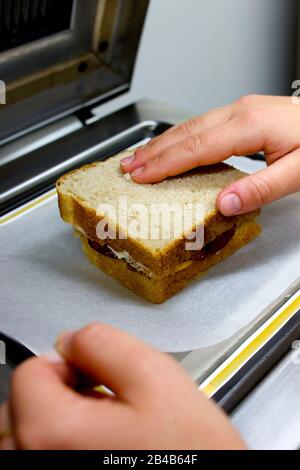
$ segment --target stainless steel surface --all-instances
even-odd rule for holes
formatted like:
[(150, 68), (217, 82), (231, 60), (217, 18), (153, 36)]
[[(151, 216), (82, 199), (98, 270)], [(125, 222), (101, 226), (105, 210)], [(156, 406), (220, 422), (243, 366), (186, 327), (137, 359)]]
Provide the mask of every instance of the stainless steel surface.
[(109, 149), (110, 145), (115, 144), (119, 141), (144, 128), (155, 128), (157, 122), (153, 121), (145, 121), (122, 132), (112, 137), (89, 148), (84, 151), (74, 155), (70, 159), (65, 159), (63, 153), (61, 156), (61, 162), (52, 166), (50, 161), (48, 169), (39, 173), (35, 176), (23, 181), (21, 184), (17, 185), (6, 191), (1, 192), (0, 197), (0, 203), (5, 203), (10, 199), (20, 195), (25, 192), (33, 188), (34, 186), (39, 185), (52, 178), (58, 177), (61, 173), (66, 172), (75, 165), (79, 165), (83, 163), (88, 159), (91, 158), (101, 151)]
[(26, 155), (59, 139), (74, 132), (83, 127), (82, 122), (74, 116), (70, 116), (58, 121), (38, 130), (32, 132), (23, 137), (19, 138), (8, 144), (0, 146), (0, 167), (21, 157)]
[[(53, 141), (58, 123), (40, 130), (35, 134), (30, 134), (0, 148), (0, 201), (3, 205), (10, 199), (44, 182), (50, 178), (54, 178), (65, 171), (102, 150), (109, 149), (111, 144), (116, 144), (119, 140), (138, 132), (138, 130), (156, 128), (157, 122), (166, 121), (173, 115), (173, 122), (180, 122), (189, 116), (187, 112), (146, 100), (144, 100), (135, 105), (124, 109), (99, 121), (96, 109), (92, 123), (88, 118), (85, 122), (89, 127), (79, 125), (76, 118), (62, 120), (69, 130), (74, 130), (71, 136), (66, 135), (59, 141)], [(24, 158), (14, 159), (24, 150), (28, 150), (32, 150)], [(38, 139), (32, 143), (31, 135)], [(45, 139), (49, 140), (49, 144), (40, 146), (45, 143)], [(57, 129), (60, 136), (64, 131)]]
[[(35, 117), (40, 108), (40, 100), (38, 96), (36, 99), (32, 97), (31, 106), (33, 106), (29, 109), (21, 108), (19, 117), (15, 115), (15, 112), (11, 112), (12, 107), (6, 110), (10, 121), (10, 127), (14, 129), (14, 133), (0, 136), (0, 145), (6, 145), (13, 141), (45, 127), (54, 124), (58, 121), (65, 119), (72, 118), (76, 112), (80, 110), (82, 106), (81, 104), (74, 104), (73, 107), (69, 107), (61, 109), (57, 108), (57, 114), (51, 113), (42, 121), (37, 121)], [(119, 78), (106, 75), (105, 71), (101, 70), (95, 74), (97, 78), (104, 86), (109, 77), (116, 86), (114, 89), (109, 89), (101, 94), (101, 98), (105, 101), (113, 99), (117, 95), (125, 93), (128, 89), (128, 84), (120, 84)], [(53, 91), (49, 90), (49, 95), (47, 98), (54, 103), (54, 106), (59, 103), (61, 98), (66, 90), (59, 90)], [(93, 90), (95, 86), (95, 77), (85, 80), (85, 87), (89, 87)], [(73, 94), (78, 93), (79, 87), (82, 87), (82, 83), (79, 82), (74, 86), (70, 92)], [(88, 105), (93, 105), (93, 103), (100, 101), (98, 96), (85, 103)], [(27, 127), (20, 125), (20, 119), (26, 115)]]
[(233, 423), (240, 431), (250, 448), (255, 449), (271, 449), (275, 450), (296, 449), (300, 448), (300, 409), (299, 405), (300, 389), (300, 350), (296, 349), (288, 354), (250, 394), (234, 412), (231, 417)]
[[(190, 111), (179, 108), (166, 103), (156, 102), (155, 100), (143, 99), (135, 104), (138, 116), (140, 121), (146, 121), (150, 120), (152, 121), (169, 122), (174, 124), (178, 124), (192, 117)], [(93, 107), (91, 110), (92, 117), (86, 120), (86, 124), (91, 124), (98, 121), (102, 117), (102, 105)]]
[[(192, 351), (180, 359), (181, 364), (197, 384), (200, 385), (232, 354), (253, 334), (261, 327), (265, 324), (267, 320), (277, 313), (280, 308), (282, 307), (299, 291), (300, 287), (300, 279), (296, 279), (298, 280), (291, 286), (265, 310), (261, 314), (256, 320), (251, 327), (248, 324), (244, 331), (239, 331), (238, 335), (212, 348), (208, 348), (204, 351), (203, 349)], [(216, 357), (216, 362), (212, 363), (212, 357)]]
[(94, 31), (94, 24), (99, 2), (95, 0), (81, 1), (75, 0), (72, 21), (68, 29), (64, 31), (37, 41), (33, 41), (23, 46), (6, 51), (0, 55), (0, 71), (1, 79), (7, 82), (7, 83), (59, 63), (67, 61), (82, 54), (91, 49)]
[(0, 117), (5, 114), (0, 131), (0, 142), (8, 141), (38, 125), (43, 126), (53, 118), (57, 119), (96, 102), (106, 99), (106, 94), (114, 92), (114, 96), (129, 89), (133, 70), (149, 0), (140, 0), (137, 7), (134, 0), (110, 2), (106, 0), (75, 0), (71, 27), (58, 33), (0, 53), (0, 79), (6, 82), (7, 92), (7, 105), (0, 110)]
[(8, 50), (20, 45), (28, 43), (46, 36), (46, 37), (71, 27), (72, 12), (74, 4), (73, 0), (66, 0), (62, 3), (54, 2), (51, 0), (18, 0), (14, 1), (6, 0), (0, 0), (0, 51)]

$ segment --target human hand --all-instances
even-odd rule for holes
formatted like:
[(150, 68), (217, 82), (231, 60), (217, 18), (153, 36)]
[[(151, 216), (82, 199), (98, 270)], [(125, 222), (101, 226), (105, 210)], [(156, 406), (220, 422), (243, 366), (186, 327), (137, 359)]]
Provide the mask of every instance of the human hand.
[[(94, 323), (78, 332), (68, 333), (60, 337), (57, 347), (66, 360), (54, 361), (46, 357), (31, 359), (19, 367), (13, 375), (9, 405), (3, 405), (0, 414), (0, 433), (12, 425), (15, 438), (2, 440), (2, 448), (39, 449), (234, 449), (244, 449), (242, 440), (222, 411), (203, 395), (184, 371), (172, 358), (144, 344), (139, 340), (109, 326)], [(83, 375), (89, 383), (104, 385), (114, 392), (115, 396), (83, 395), (78, 392), (78, 385)]]
[(152, 183), (161, 181), (170, 176), (176, 175), (202, 165), (210, 165), (224, 160), (233, 155), (250, 155), (263, 150), (268, 168), (234, 182), (220, 193), (217, 200), (217, 207), (226, 217), (253, 211), (277, 199), (300, 190), (300, 108), (288, 97), (254, 96), (245, 96), (231, 105), (216, 109), (172, 128), (160, 136), (155, 138), (147, 145), (136, 151), (133, 158), (128, 156), (121, 164), (122, 171), (131, 173), (134, 180), (139, 183)]

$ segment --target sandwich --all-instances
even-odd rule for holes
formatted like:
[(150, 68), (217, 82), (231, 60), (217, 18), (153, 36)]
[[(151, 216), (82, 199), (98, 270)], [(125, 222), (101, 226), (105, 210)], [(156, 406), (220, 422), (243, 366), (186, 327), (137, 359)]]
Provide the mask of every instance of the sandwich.
[(120, 168), (120, 160), (131, 153), (127, 151), (105, 160), (86, 165), (61, 177), (56, 184), (61, 218), (72, 226), (81, 240), (84, 252), (89, 260), (102, 271), (113, 278), (129, 290), (153, 303), (161, 304), (187, 286), (192, 280), (202, 277), (208, 269), (229, 256), (256, 238), (262, 230), (255, 220), (259, 212), (232, 217), (223, 217), (216, 208), (216, 199), (219, 192), (232, 182), (244, 176), (242, 172), (224, 163), (200, 168), (155, 184), (146, 185), (135, 183), (128, 174), (123, 174)]

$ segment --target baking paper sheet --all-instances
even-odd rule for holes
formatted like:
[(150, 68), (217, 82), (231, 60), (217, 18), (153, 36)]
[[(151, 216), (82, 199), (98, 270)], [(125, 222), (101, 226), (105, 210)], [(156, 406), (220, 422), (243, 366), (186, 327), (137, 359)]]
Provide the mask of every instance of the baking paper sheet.
[[(90, 322), (101, 321), (120, 327), (165, 351), (174, 352), (210, 347), (225, 341), (250, 324), (300, 276), (300, 195), (293, 195), (264, 209), (260, 221), (264, 230), (262, 236), (227, 260), (211, 269), (204, 280), (194, 282), (185, 290), (162, 305), (152, 305), (126, 290), (89, 263), (82, 252), (80, 241), (73, 237), (72, 228), (60, 220), (56, 201), (52, 201), (15, 221), (0, 227), (0, 295), (1, 301), (0, 330), (29, 346), (34, 352), (43, 353), (51, 348), (55, 338), (61, 331), (78, 328)], [(253, 171), (262, 165), (244, 159), (235, 159), (239, 166)]]

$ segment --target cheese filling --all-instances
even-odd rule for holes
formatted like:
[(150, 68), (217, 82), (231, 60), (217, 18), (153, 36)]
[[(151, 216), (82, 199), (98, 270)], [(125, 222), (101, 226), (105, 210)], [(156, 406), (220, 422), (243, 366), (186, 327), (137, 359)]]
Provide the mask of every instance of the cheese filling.
[(154, 273), (147, 267), (141, 263), (137, 261), (135, 261), (133, 257), (126, 251), (118, 252), (108, 245), (107, 247), (108, 247), (118, 260), (125, 260), (128, 265), (132, 267), (135, 271), (141, 272), (149, 277), (152, 277)]

